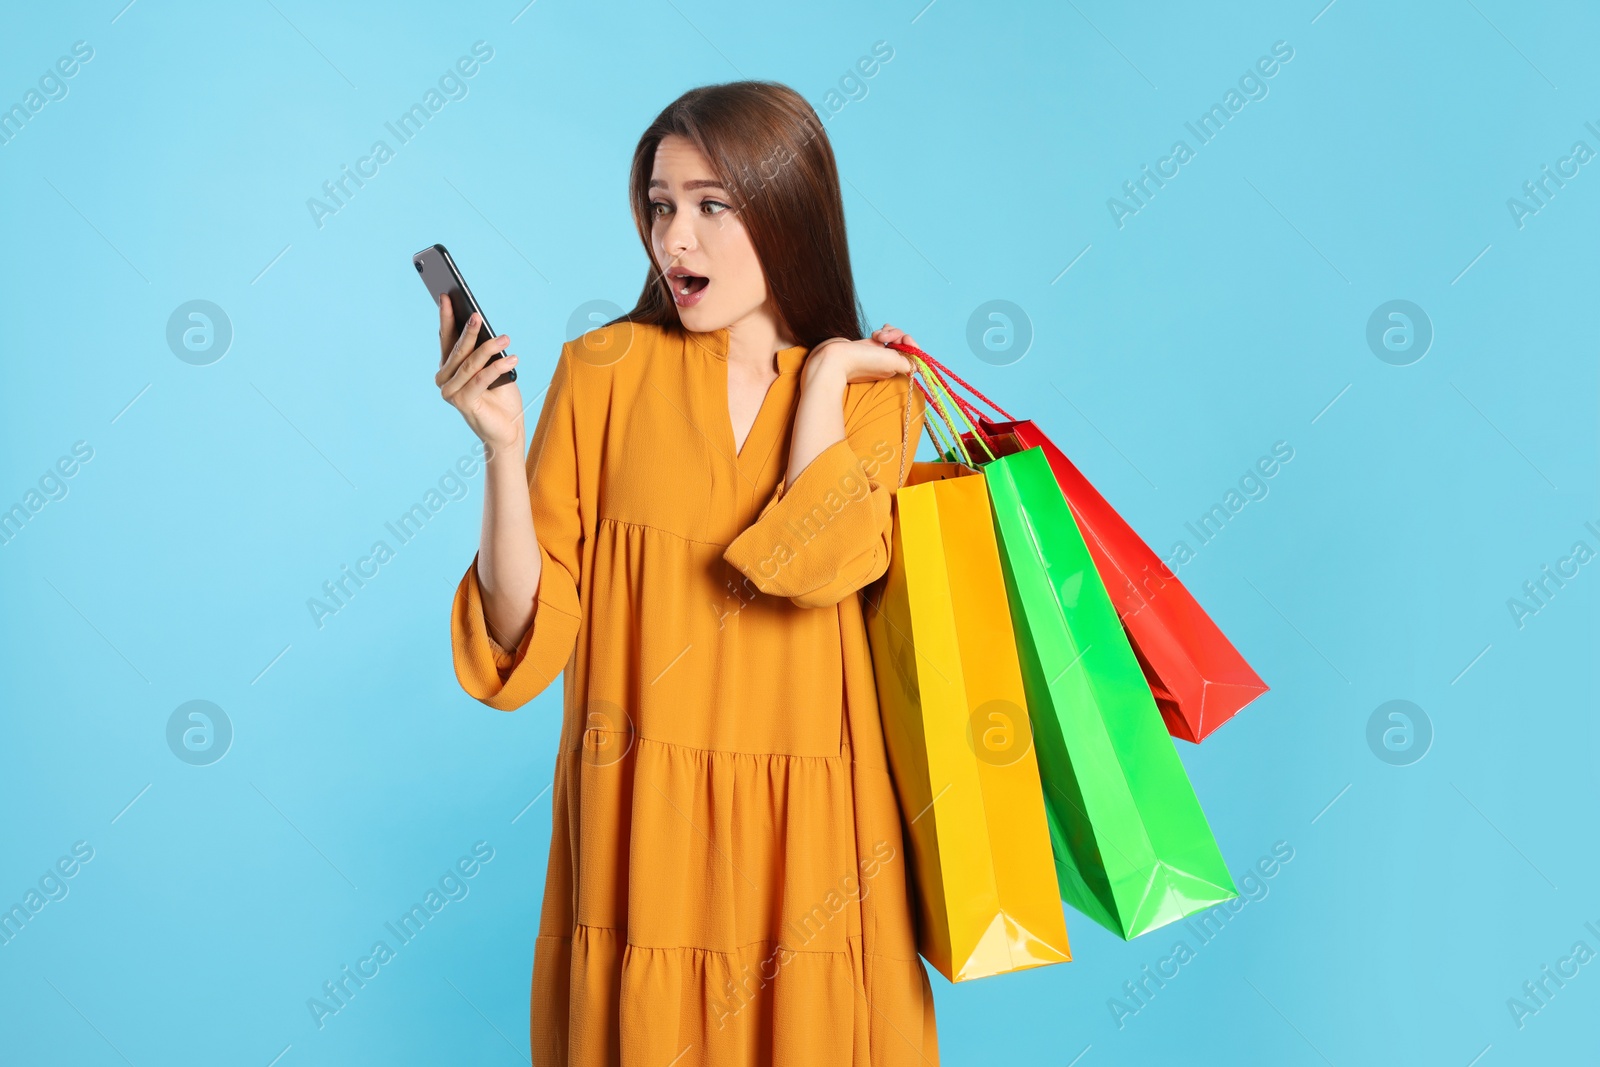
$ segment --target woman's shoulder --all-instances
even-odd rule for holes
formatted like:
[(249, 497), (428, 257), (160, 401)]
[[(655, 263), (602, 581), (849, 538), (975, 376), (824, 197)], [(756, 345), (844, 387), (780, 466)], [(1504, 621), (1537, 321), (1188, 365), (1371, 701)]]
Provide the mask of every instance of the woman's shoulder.
[(600, 375), (608, 377), (640, 370), (647, 361), (646, 357), (674, 341), (673, 335), (663, 327), (624, 319), (591, 329), (563, 344), (562, 359), (571, 364), (572, 373), (588, 376)]

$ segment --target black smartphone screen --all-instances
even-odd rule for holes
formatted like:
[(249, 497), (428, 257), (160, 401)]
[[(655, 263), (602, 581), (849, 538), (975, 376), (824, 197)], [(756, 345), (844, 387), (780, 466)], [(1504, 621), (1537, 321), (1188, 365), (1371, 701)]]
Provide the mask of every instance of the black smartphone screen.
[[(496, 336), (445, 247), (441, 244), (435, 244), (413, 256), (414, 266), (438, 308), (441, 296), (449, 295), (457, 334), (474, 311), (480, 313), (480, 330), (474, 348)], [(491, 383), (491, 389), (516, 380), (516, 372), (513, 368)], [(496, 352), (489, 362), (503, 358), (504, 352)]]

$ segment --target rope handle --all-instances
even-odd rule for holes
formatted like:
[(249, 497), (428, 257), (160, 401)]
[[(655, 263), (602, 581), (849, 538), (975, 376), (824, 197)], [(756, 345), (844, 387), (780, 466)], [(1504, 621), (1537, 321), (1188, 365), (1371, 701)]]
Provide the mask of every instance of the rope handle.
[[(991, 444), (991, 437), (980, 427), (980, 422), (988, 421), (986, 416), (963, 397), (953, 392), (944, 378), (945, 374), (955, 379), (978, 396), (1008, 420), (1012, 417), (929, 354), (911, 345), (895, 342), (886, 346), (904, 353), (935, 387), (938, 394), (956, 409), (976, 440), (991, 460), (998, 458)], [(946, 407), (936, 404), (937, 410), (959, 443), (962, 435), (955, 427)], [(958, 450), (969, 466), (976, 466), (969, 451), (963, 447)]]
[(932, 412), (932, 417), (925, 418), (924, 425), (940, 456), (960, 455), (967, 459), (966, 454), (958, 442), (959, 438), (945, 413), (940, 407), (937, 396), (931, 393), (922, 382), (916, 382), (916, 389), (923, 394), (927, 410)]
[[(943, 364), (930, 356), (926, 356), (927, 360), (940, 371), (971, 392), (996, 412), (1006, 421), (1017, 421), (1015, 417), (1007, 412), (996, 403)], [(978, 411), (973, 405), (968, 404), (969, 410)]]
[(937, 417), (924, 419), (923, 427), (940, 455), (959, 454), (965, 459), (971, 460), (956, 433), (953, 445), (940, 435), (944, 432), (951, 432), (948, 428), (948, 417), (925, 386), (916, 377), (919, 372), (926, 376), (929, 372), (926, 365), (911, 357), (913, 365), (910, 382), (915, 389), (908, 387), (903, 426), (899, 478), (898, 485), (904, 485), (907, 462), (912, 450), (909, 434), (910, 426), (914, 410), (914, 396), (917, 391), (922, 393), (928, 407), (933, 409)]
[[(932, 356), (911, 346), (893, 342), (890, 346), (909, 355), (913, 351), (938, 371), (956, 382), (990, 407), (1006, 421), (1016, 421), (1015, 418), (973, 386)], [(974, 406), (958, 397), (958, 400), (969, 413), (982, 415)]]
[[(966, 466), (975, 466), (972, 454), (963, 439), (962, 431), (950, 413), (951, 407), (955, 407), (967, 425), (972, 426), (942, 380), (924, 362), (919, 365), (926, 381), (934, 387), (931, 396), (934, 407), (953, 446), (948, 455), (959, 455)], [(910, 356), (914, 364), (919, 362), (919, 356)]]
[[(925, 420), (924, 427), (941, 455), (959, 455), (966, 466), (977, 467), (972, 454), (950, 411), (952, 407), (991, 461), (997, 458), (988, 436), (978, 423), (989, 420), (981, 411), (959, 394), (952, 391), (943, 376), (948, 375), (996, 411), (1007, 421), (1013, 421), (1009, 413), (927, 353), (912, 345), (895, 342), (886, 346), (905, 354), (913, 366), (911, 380), (939, 417), (935, 420)], [(912, 393), (908, 387), (907, 404), (902, 437), (900, 484), (904, 484), (907, 457), (910, 449), (909, 430), (913, 408)], [(941, 438), (941, 432), (949, 433), (951, 439), (948, 443)], [(919, 372), (932, 389), (917, 380)]]

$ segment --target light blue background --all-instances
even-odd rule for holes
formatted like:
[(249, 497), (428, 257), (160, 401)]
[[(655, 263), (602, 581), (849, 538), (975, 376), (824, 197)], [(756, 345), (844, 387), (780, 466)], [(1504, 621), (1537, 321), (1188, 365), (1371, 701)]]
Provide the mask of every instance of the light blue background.
[[(933, 975), (944, 1063), (1543, 1064), (1596, 1048), (1600, 963), (1590, 963), (1519, 1030), (1506, 1003), (1600, 924), (1593, 690), (1595, 563), (1518, 628), (1506, 602), (1600, 523), (1595, 498), (1597, 162), (1518, 229), (1505, 202), (1600, 124), (1595, 12), (1583, 5), (1471, 2), (1004, 6), (965, 2), (791, 5), (672, 2), (329, 5), (290, 0), (225, 5), (112, 0), (11, 10), (0, 43), (0, 105), (10, 106), (78, 39), (95, 55), (0, 153), (4, 365), (0, 505), (10, 507), (79, 439), (94, 456), (0, 553), (4, 616), (0, 903), (11, 904), (80, 839), (95, 856), (0, 955), (0, 1059), (9, 1064), (518, 1063), (526, 1055), (529, 975), (547, 854), (559, 684), (512, 716), (466, 698), (451, 671), (446, 611), (478, 539), (482, 473), (320, 630), (305, 605), (468, 452), (474, 438), (434, 389), (434, 318), (408, 256), (443, 240), (522, 359), (524, 400), (537, 399), (575, 308), (594, 299), (630, 306), (646, 270), (624, 196), (629, 153), (653, 114), (687, 87), (746, 76), (786, 81), (815, 104), (881, 39), (895, 55), (826, 126), (841, 164), (857, 279), (870, 319), (898, 324), (1001, 402), (1036, 417), (1153, 546), (1166, 550), (1278, 440), (1295, 456), (1179, 575), (1273, 688), (1201, 747), (1179, 746), (1230, 866), (1239, 873), (1283, 840), (1295, 859), (1120, 1030), (1106, 1003), (1178, 939), (1170, 928), (1126, 944), (1069, 912), (1074, 963), (954, 987)], [(319, 1032), (304, 1004), (480, 839), (496, 852), (457, 900)], [(495, 57), (320, 230), (304, 204), (480, 39)], [(1105, 202), (1158, 158), (1278, 40), (1295, 55), (1145, 208), (1118, 229)], [(224, 307), (235, 334), (226, 358), (206, 367), (180, 362), (164, 341), (168, 315), (193, 298)], [(236, 734), (224, 760), (194, 768), (168, 750), (166, 720), (192, 698), (224, 707)], [(1366, 346), (1367, 317), (1392, 298), (1425, 308), (1436, 337), (1421, 362), (1393, 367)], [(1368, 716), (1391, 698), (1418, 703), (1436, 731), (1425, 759), (1391, 767), (1367, 747)], [(967, 349), (968, 316), (992, 298), (1025, 308), (1035, 339), (1021, 360), (995, 367)]]

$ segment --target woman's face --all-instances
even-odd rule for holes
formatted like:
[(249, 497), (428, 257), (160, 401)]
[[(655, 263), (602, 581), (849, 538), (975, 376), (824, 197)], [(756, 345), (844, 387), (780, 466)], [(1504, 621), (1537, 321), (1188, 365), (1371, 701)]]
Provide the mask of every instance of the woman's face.
[(684, 137), (669, 134), (658, 144), (649, 184), (652, 248), (656, 263), (669, 287), (684, 328), (696, 332), (707, 332), (733, 325), (754, 316), (773, 318), (764, 273), (750, 237), (707, 161), (695, 145)]

